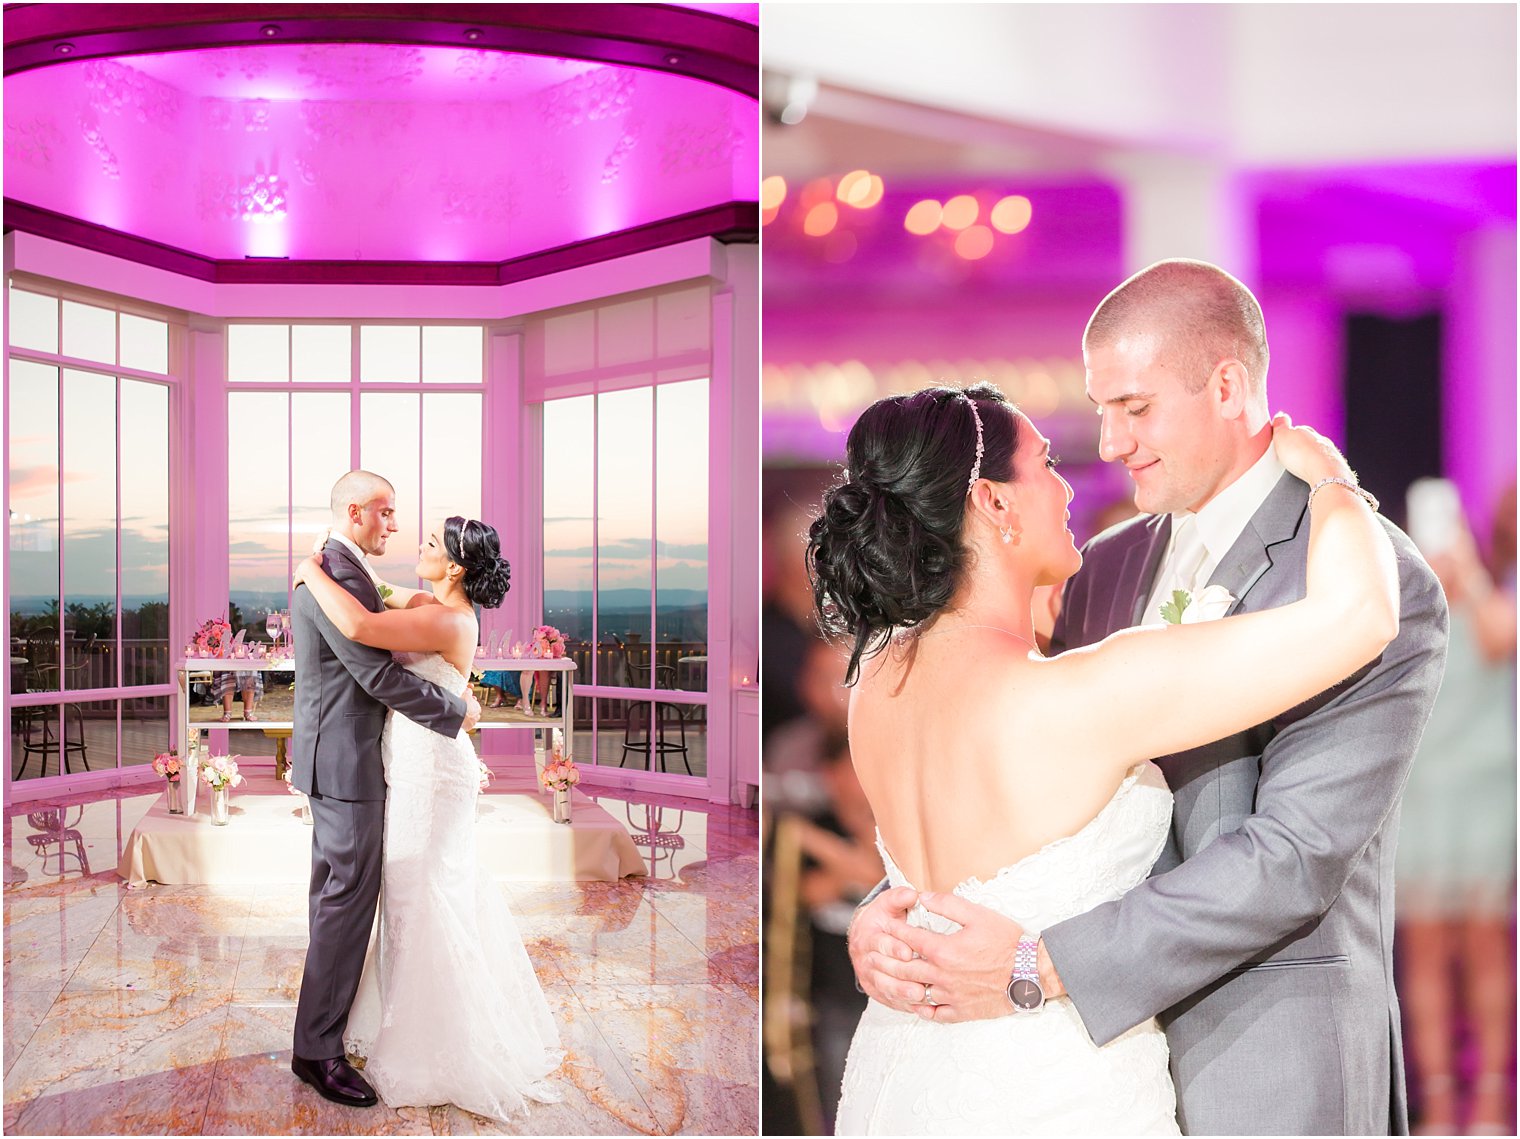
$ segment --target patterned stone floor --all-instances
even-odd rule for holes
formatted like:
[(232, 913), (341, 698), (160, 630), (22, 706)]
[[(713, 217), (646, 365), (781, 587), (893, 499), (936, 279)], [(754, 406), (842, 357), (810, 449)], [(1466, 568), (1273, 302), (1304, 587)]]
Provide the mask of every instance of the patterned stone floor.
[(4, 1131), (8, 1134), (756, 1134), (758, 1119), (758, 865), (757, 812), (661, 796), (597, 796), (604, 807), (627, 825), (650, 862), (651, 876), (612, 883), (503, 884), (559, 1023), (568, 1057), (557, 1075), (567, 1094), (562, 1104), (534, 1107), (525, 1118), (504, 1126), (452, 1107), (348, 1109), (324, 1101), (289, 1072), (290, 1042), (306, 942), (305, 887), (151, 886), (130, 891), (114, 872), (123, 842), (157, 795), (157, 786), (11, 805), (4, 819)]

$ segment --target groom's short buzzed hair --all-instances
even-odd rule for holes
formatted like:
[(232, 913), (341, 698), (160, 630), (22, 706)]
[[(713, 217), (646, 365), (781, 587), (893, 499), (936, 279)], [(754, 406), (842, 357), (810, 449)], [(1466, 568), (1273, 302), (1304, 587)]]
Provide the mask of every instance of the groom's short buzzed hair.
[(1118, 286), (1098, 306), (1084, 331), (1083, 350), (1105, 346), (1130, 333), (1151, 333), (1159, 338), (1158, 362), (1176, 370), (1188, 392), (1200, 392), (1220, 361), (1231, 357), (1246, 365), (1252, 393), (1264, 397), (1269, 355), (1261, 308), (1248, 288), (1224, 270), (1206, 262), (1181, 258), (1160, 261), (1138, 272)]
[(330, 503), (333, 517), (339, 519), (346, 518), (348, 505), (353, 504), (363, 507), (384, 493), (394, 494), (394, 486), (383, 477), (365, 470), (353, 470), (341, 476), (333, 486)]

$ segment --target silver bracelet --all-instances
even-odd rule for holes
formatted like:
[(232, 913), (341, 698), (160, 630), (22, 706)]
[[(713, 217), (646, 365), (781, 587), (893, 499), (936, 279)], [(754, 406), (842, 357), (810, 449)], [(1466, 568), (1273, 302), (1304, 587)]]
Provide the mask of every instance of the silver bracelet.
[(1380, 509), (1378, 499), (1369, 492), (1351, 480), (1337, 477), (1331, 477), (1320, 480), (1312, 489), (1308, 497), (1307, 509), (1311, 509), (1316, 495), (1324, 488), (1333, 485), (1342, 487), (1361, 498), (1368, 504), (1375, 514)]

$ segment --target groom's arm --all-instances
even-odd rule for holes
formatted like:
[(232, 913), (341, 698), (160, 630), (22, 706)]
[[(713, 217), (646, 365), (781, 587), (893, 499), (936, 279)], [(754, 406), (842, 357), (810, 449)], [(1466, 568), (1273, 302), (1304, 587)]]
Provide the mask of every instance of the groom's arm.
[[(351, 641), (340, 633), (306, 588), (297, 587), (293, 602), (319, 633), (340, 662), (364, 691), (381, 704), (446, 737), (456, 736), (467, 718), (466, 702), (410, 672), (394, 660), (390, 653)], [(357, 581), (357, 572), (348, 568), (342, 559), (331, 559), (333, 578), (354, 596), (362, 598), (361, 589), (374, 590), (368, 580)]]
[(1170, 1007), (1319, 918), (1335, 901), (1360, 856), (1398, 802), (1440, 682), (1445, 660), (1447, 609), (1439, 584), (1406, 537), (1395, 532), (1401, 579), (1401, 633), (1372, 667), (1323, 706), (1283, 728), (1264, 748), (1254, 813), (1174, 869), (1147, 881), (1121, 898), (1044, 931), (1044, 943), (1056, 973), (1096, 1043), (1106, 1043), (1134, 1025)]

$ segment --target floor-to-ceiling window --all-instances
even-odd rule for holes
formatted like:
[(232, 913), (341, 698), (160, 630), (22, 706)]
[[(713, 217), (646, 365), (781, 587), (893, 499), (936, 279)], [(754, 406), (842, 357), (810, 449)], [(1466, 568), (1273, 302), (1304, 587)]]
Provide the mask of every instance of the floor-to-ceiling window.
[(171, 361), (178, 328), (133, 306), (56, 294), (45, 285), (10, 286), (8, 300), (8, 555), (10, 740), (12, 781), (143, 765), (169, 746), (171, 677), (169, 636)]
[(358, 466), (386, 477), (396, 488), (398, 532), (374, 567), (384, 579), (414, 587), (417, 546), (424, 532), (452, 513), (477, 518), (481, 502), (483, 329), (480, 325), (259, 323), (230, 323), (227, 337), (229, 617), (258, 637), (268, 611), (288, 607), (291, 571), (329, 524), (331, 487), (343, 473)]
[(546, 621), (562, 630), (577, 664), (576, 755), (597, 765), (707, 776), (710, 296), (707, 286), (687, 286), (545, 315), (528, 324), (529, 389), (542, 397), (543, 497), (543, 609)]
[[(414, 572), (420, 537), (450, 514), (479, 517), (481, 497), (484, 328), (480, 324), (233, 322), (227, 326), (228, 617), (249, 641), (269, 639), (268, 613), (288, 610), (292, 569), (330, 524), (330, 495), (333, 484), (348, 470), (360, 467), (382, 475), (395, 486), (398, 532), (391, 536), (385, 556), (371, 563), (383, 579), (412, 588), (420, 584)], [(239, 732), (235, 746), (243, 755), (273, 755), (278, 742), (256, 732)], [(287, 699), (269, 686), (289, 686), (289, 674), (266, 675), (266, 698)]]

